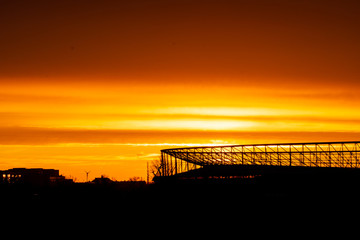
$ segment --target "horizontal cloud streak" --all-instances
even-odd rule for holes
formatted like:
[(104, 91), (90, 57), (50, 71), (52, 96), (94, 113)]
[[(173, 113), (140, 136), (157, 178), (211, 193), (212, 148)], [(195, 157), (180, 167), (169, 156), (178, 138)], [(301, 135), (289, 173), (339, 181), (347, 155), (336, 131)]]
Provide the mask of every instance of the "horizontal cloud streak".
[(45, 145), (68, 144), (93, 144), (93, 146), (106, 144), (136, 146), (170, 146), (174, 145), (185, 146), (196, 144), (206, 145), (219, 144), (237, 144), (253, 142), (285, 140), (303, 141), (304, 140), (316, 141), (329, 140), (359, 140), (360, 132), (325, 132), (313, 131), (309, 132), (295, 131), (245, 131), (241, 132), (231, 131), (152, 131), (130, 130), (103, 130), (44, 128), (12, 127), (7, 128), (3, 127), (0, 130), (0, 145)]
[[(21, 112), (17, 113), (7, 112), (0, 112), (0, 127), (4, 133), (12, 131), (11, 135), (21, 137), (28, 132), (35, 131), (40, 134), (53, 132), (59, 135), (70, 137), (70, 132), (82, 131), (85, 135), (95, 132), (101, 136), (106, 132), (106, 134), (115, 134), (116, 130), (127, 131), (178, 131), (182, 130), (189, 131), (212, 131), (217, 130), (234, 132), (255, 131), (265, 132), (272, 131), (336, 131), (358, 131), (360, 128), (360, 113), (344, 109), (340, 112), (346, 116), (339, 116), (340, 110), (335, 110), (326, 114), (319, 112), (313, 114), (309, 111), (299, 112), (287, 115), (285, 114), (276, 115), (266, 114), (252, 112), (248, 115), (235, 114), (222, 115), (215, 112), (212, 115), (204, 113), (197, 114), (195, 108), (192, 113), (186, 114), (146, 113), (130, 114), (102, 114), (62, 113), (41, 113)], [(71, 136), (76, 139), (76, 135)]]

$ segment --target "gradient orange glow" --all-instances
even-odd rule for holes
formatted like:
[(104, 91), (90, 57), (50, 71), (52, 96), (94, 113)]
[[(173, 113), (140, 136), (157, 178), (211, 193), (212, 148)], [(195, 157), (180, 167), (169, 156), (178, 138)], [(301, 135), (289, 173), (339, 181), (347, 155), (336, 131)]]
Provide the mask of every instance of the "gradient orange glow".
[[(127, 179), (134, 175), (146, 178), (146, 163), (159, 158), (159, 149), (180, 146), (253, 143), (258, 142), (272, 142), (328, 140), (356, 140), (360, 129), (360, 114), (357, 110), (356, 89), (329, 88), (318, 93), (309, 89), (301, 89), (255, 88), (217, 87), (216, 91), (211, 87), (194, 85), (186, 90), (177, 84), (160, 87), (148, 85), (134, 88), (131, 84), (112, 86), (102, 84), (62, 83), (58, 85), (41, 83), (21, 84), (8, 84), (1, 89), (1, 129), (3, 134), (0, 138), (1, 148), (1, 168), (22, 167), (38, 167), (59, 168), (65, 175), (75, 177), (79, 182), (84, 180), (84, 171), (91, 171), (94, 177), (105, 174), (120, 180)], [(334, 100), (333, 95), (342, 96)]]
[(181, 146), (283, 142), (360, 140), (360, 33), (360, 8), (357, 1), (338, 2), (334, 1), (226, 1), (143, 1), (54, 1), (50, 3), (36, 0), (17, 5), (8, 1), (0, 9), (0, 106), (0, 169), (19, 167), (58, 168), (63, 175), (76, 177), (78, 181), (85, 181), (85, 171), (91, 171), (90, 178), (104, 174), (122, 181), (136, 175), (146, 179), (146, 163), (159, 158), (160, 149)]

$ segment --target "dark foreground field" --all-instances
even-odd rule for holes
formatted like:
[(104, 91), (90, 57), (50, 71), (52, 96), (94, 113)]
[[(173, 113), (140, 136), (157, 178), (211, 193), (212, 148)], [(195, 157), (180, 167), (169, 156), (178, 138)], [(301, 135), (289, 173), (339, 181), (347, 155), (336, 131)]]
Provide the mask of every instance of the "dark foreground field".
[(264, 204), (288, 203), (300, 201), (306, 203), (347, 199), (358, 200), (360, 191), (360, 179), (357, 175), (353, 176), (322, 177), (296, 176), (273, 176), (250, 179), (195, 180), (184, 180), (168, 179), (150, 184), (143, 182), (117, 182), (106, 184), (80, 183), (74, 183), (38, 186), (20, 184), (16, 185), (0, 185), (0, 201), (10, 206), (12, 205), (21, 206), (25, 205), (48, 206), (52, 208), (63, 207), (88, 206), (93, 209), (113, 206), (130, 210), (126, 206), (140, 208), (158, 208), (159, 210), (172, 205), (172, 209), (185, 207), (194, 208), (200, 208), (210, 206), (214, 208), (221, 207)]
[(337, 183), (320, 181), (312, 184), (295, 184), (288, 181), (281, 180), (281, 184), (274, 179), (268, 181), (238, 182), (166, 182), (154, 184), (133, 183), (126, 185), (108, 184), (102, 185), (78, 183), (40, 187), (23, 185), (13, 186), (1, 185), (0, 190), (2, 207), (1, 212), (3, 221), (12, 226), (21, 227), (22, 231), (42, 231), (54, 229), (54, 234), (65, 234), (64, 238), (75, 235), (91, 237), (93, 233), (112, 236), (116, 234), (130, 234), (134, 237), (161, 235), (161, 238), (172, 238), (176, 236), (186, 236), (191, 233), (209, 236), (215, 235), (222, 238), (231, 237), (239, 231), (248, 231), (256, 236), (263, 227), (272, 229), (304, 226), (304, 220), (308, 226), (319, 226), (319, 218), (331, 221), (353, 217), (359, 198), (359, 185), (354, 182)]

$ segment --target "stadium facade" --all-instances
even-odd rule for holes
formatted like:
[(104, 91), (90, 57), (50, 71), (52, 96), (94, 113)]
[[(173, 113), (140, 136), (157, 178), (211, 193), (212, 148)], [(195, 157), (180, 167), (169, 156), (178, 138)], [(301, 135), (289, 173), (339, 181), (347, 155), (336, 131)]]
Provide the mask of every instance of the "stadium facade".
[(253, 179), (268, 175), (281, 175), (302, 176), (302, 179), (305, 175), (330, 176), (345, 176), (356, 171), (356, 175), (360, 175), (360, 142), (355, 141), (353, 142), (322, 142), (300, 143), (265, 144), (243, 145), (214, 146), (204, 147), (194, 147), (167, 149), (161, 150), (161, 162), (154, 180), (165, 179), (191, 179), (195, 180), (206, 179), (243, 179)]

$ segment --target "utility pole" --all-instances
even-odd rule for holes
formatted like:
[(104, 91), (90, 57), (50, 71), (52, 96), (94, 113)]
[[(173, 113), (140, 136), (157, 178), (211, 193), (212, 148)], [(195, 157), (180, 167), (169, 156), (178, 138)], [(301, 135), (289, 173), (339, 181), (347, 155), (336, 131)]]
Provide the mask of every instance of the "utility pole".
[(149, 163), (147, 160), (147, 184), (149, 184)]
[(88, 176), (91, 171), (85, 171), (86, 175), (86, 182), (88, 182)]

